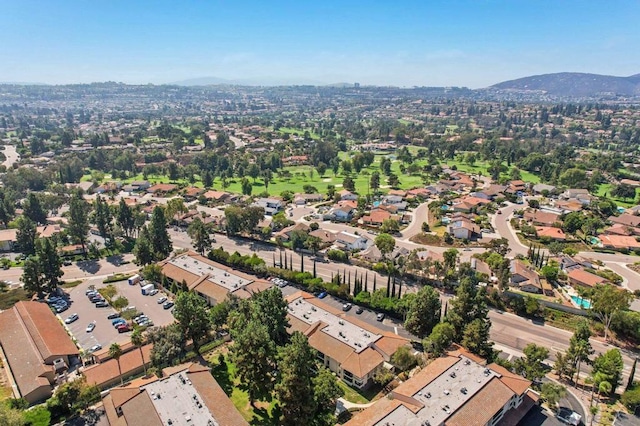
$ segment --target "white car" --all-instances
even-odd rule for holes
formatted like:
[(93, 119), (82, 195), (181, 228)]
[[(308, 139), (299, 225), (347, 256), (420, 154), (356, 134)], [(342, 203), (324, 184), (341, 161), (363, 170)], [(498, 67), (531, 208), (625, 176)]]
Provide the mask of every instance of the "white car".
[(158, 289), (155, 289), (151, 290), (148, 294), (150, 295), (148, 296), (153, 296), (157, 294), (158, 294), (159, 290)]
[(161, 304), (165, 302), (166, 300), (167, 302), (167, 297), (163, 296), (161, 297), (157, 300), (158, 305), (159, 304)]
[(70, 324), (74, 322), (80, 318), (76, 312), (65, 319), (65, 323), (68, 324)]
[(91, 332), (95, 329), (96, 325), (95, 322), (91, 322), (93, 323), (89, 323), (86, 329), (86, 332)]

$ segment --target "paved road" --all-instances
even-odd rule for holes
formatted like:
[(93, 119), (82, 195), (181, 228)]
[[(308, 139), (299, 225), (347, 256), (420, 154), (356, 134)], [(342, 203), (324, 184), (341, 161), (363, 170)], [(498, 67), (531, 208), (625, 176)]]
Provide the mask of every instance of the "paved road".
[(422, 232), (422, 226), (423, 222), (427, 222), (428, 208), (430, 201), (419, 205), (413, 210), (411, 223), (402, 231), (402, 241), (408, 241), (412, 237)]
[(491, 222), (494, 229), (501, 237), (506, 238), (509, 242), (509, 248), (512, 250), (508, 253), (510, 257), (514, 257), (519, 254), (526, 256), (528, 251), (528, 247), (524, 246), (517, 237), (509, 222), (514, 211), (523, 208), (523, 205), (511, 204), (506, 207), (500, 209), (501, 214), (492, 215)]
[(4, 150), (2, 151), (6, 157), (6, 160), (1, 164), (6, 165), (7, 169), (12, 168), (13, 164), (18, 162), (20, 160), (20, 156), (17, 152), (16, 147), (13, 145), (4, 145)]
[[(70, 280), (90, 278), (94, 277), (103, 278), (116, 273), (129, 273), (137, 271), (139, 268), (132, 262), (135, 257), (131, 254), (124, 254), (97, 261), (90, 260), (77, 262), (69, 266), (62, 266), (63, 274), (62, 280)], [(0, 270), (0, 280), (7, 282), (11, 286), (16, 286), (21, 284), (20, 279), (22, 275), (22, 267), (14, 267), (7, 270)], [(130, 263), (122, 263), (127, 261)]]
[[(511, 314), (490, 309), (489, 315), (492, 325), (490, 333), (491, 338), (496, 344), (496, 349), (503, 349), (507, 352), (520, 356), (525, 346), (530, 343), (546, 347), (549, 351), (548, 364), (552, 366), (557, 352), (563, 352), (567, 350), (572, 333), (568, 331), (539, 323)], [(624, 364), (622, 384), (626, 384), (633, 362), (635, 353), (621, 349)], [(590, 339), (591, 344), (595, 352), (594, 356), (615, 347), (595, 339)], [(590, 367), (586, 365), (581, 368), (585, 374), (590, 371)]]

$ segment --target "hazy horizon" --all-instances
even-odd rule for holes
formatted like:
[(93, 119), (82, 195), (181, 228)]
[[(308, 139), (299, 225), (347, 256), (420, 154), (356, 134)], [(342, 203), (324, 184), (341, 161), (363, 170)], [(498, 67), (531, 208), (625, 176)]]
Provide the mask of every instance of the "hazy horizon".
[(253, 84), (316, 84), (355, 83), (383, 86), (462, 86), (480, 88), (525, 76), (561, 72), (579, 72), (623, 76), (640, 73), (639, 32), (630, 31), (640, 13), (640, 2), (610, 1), (604, 14), (601, 2), (569, 0), (561, 3), (548, 1), (526, 3), (502, 0), (434, 2), (402, 1), (391, 4), (327, 1), (315, 4), (279, 1), (273, 2), (211, 0), (178, 4), (169, 0), (128, 2), (117, 0), (106, 3), (61, 0), (53, 10), (50, 3), (32, 0), (17, 1), (1, 0), (0, 33), (4, 42), (0, 46), (0, 81), (57, 84), (113, 81), (134, 84), (163, 84), (210, 77)]

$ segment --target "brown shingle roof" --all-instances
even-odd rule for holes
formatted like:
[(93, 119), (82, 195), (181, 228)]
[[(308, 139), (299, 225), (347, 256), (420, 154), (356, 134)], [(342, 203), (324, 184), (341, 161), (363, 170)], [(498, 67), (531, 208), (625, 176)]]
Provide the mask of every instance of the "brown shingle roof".
[(39, 302), (21, 301), (16, 304), (14, 308), (22, 320), (37, 348), (43, 360), (53, 357), (58, 357), (68, 355), (75, 355), (79, 354), (78, 349), (64, 329), (59, 321), (53, 314), (48, 305)]
[(211, 374), (208, 368), (193, 364), (190, 368), (187, 374), (193, 385), (199, 393), (208, 409), (219, 424), (232, 426), (239, 425), (247, 425), (247, 423), (238, 411)]
[(11, 309), (0, 313), (0, 342), (10, 369), (21, 395), (25, 396), (43, 386), (50, 386), (49, 381), (44, 377), (48, 373), (52, 374), (52, 367), (47, 367), (44, 363), (35, 345), (31, 340), (15, 309)]
[(447, 426), (481, 426), (487, 424), (491, 419), (505, 404), (514, 394), (513, 391), (496, 377), (494, 377), (478, 392), (452, 415), (446, 422)]
[[(111, 360), (92, 366), (84, 370), (83, 373), (87, 379), (87, 383), (91, 385), (96, 385), (100, 387), (106, 384), (115, 378), (119, 377), (118, 362), (112, 358)], [(142, 368), (142, 359), (140, 354), (140, 350), (133, 350), (123, 354), (120, 358), (120, 367), (123, 377), (131, 374), (136, 370)], [(150, 363), (150, 356), (153, 345), (149, 344), (142, 347), (143, 356), (146, 364)]]

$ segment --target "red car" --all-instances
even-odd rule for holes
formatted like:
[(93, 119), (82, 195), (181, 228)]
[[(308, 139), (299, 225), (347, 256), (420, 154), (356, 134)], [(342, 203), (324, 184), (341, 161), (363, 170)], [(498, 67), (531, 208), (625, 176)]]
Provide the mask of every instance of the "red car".
[(129, 332), (130, 330), (129, 326), (125, 324), (123, 324), (119, 326), (118, 325), (117, 330), (120, 334), (121, 333)]

